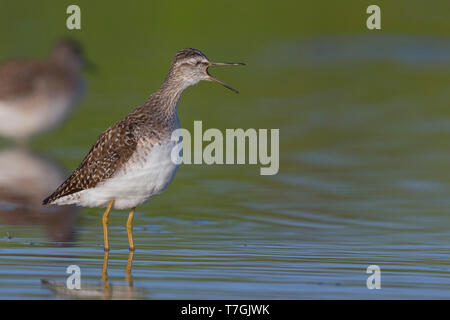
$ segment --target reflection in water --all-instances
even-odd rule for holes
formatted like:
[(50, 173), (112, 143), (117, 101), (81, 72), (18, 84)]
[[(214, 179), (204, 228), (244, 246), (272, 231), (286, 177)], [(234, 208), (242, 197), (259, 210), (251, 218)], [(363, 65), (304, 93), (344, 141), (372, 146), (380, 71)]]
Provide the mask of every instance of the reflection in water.
[(0, 151), (0, 223), (8, 225), (37, 225), (44, 226), (49, 237), (54, 244), (66, 246), (73, 243), (77, 209), (72, 206), (67, 206), (56, 208), (47, 208), (41, 205), (42, 200), (52, 189), (56, 185), (63, 181), (64, 177), (63, 172), (59, 166), (50, 161), (32, 153), (24, 149), (9, 149)]
[(112, 284), (109, 282), (107, 268), (108, 268), (109, 252), (105, 251), (104, 255), (101, 282), (100, 284), (85, 284), (82, 280), (81, 285), (81, 289), (68, 289), (66, 282), (59, 282), (43, 279), (41, 280), (42, 284), (52, 291), (56, 297), (65, 298), (92, 299), (139, 299), (145, 297), (145, 290), (133, 287), (132, 272), (132, 264), (134, 252), (130, 251), (125, 271), (126, 275), (125, 278), (127, 282), (127, 285), (119, 284)]
[[(129, 288), (133, 288), (132, 269), (132, 264), (133, 260), (134, 252), (135, 251), (131, 250), (128, 257), (127, 264), (125, 271), (126, 276), (125, 277)], [(107, 273), (109, 257), (109, 252), (107, 249), (104, 254), (103, 266), (102, 271), (102, 277), (101, 279), (105, 286), (109, 287), (108, 272)]]

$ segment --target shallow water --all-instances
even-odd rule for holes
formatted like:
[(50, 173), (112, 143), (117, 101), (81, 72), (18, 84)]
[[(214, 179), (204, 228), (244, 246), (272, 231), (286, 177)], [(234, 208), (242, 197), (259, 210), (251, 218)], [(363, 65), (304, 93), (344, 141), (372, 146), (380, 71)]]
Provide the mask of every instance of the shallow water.
[[(99, 59), (103, 71), (89, 76), (89, 92), (82, 104), (62, 127), (39, 137), (26, 152), (3, 141), (0, 152), (0, 298), (14, 299), (93, 298), (199, 299), (337, 299), (450, 298), (450, 217), (448, 213), (450, 182), (449, 165), (450, 112), (448, 108), (450, 78), (449, 37), (416, 35), (392, 33), (373, 36), (366, 34), (296, 37), (277, 34), (253, 51), (248, 44), (244, 46), (246, 69), (218, 70), (213, 73), (242, 92), (235, 95), (218, 86), (203, 84), (187, 90), (181, 100), (179, 113), (182, 126), (191, 129), (194, 120), (203, 120), (203, 128), (280, 128), (280, 172), (273, 176), (259, 176), (259, 166), (182, 165), (168, 191), (137, 209), (134, 221), (135, 254), (130, 257), (125, 226), (127, 212), (113, 211), (110, 220), (110, 251), (106, 270), (100, 209), (42, 209), (39, 203), (82, 159), (97, 135), (140, 103), (157, 87), (166, 66), (156, 66), (167, 57), (155, 52), (149, 68), (142, 70), (136, 62), (143, 59), (143, 51), (128, 52), (133, 59), (121, 60), (119, 56), (107, 55), (91, 39), (86, 50)], [(77, 264), (81, 269), (81, 292), (65, 289), (66, 267)], [(369, 290), (366, 286), (368, 265), (378, 265), (381, 269), (381, 290)], [(217, 58), (233, 61), (242, 57), (237, 45)], [(221, 48), (216, 44), (216, 56)]]

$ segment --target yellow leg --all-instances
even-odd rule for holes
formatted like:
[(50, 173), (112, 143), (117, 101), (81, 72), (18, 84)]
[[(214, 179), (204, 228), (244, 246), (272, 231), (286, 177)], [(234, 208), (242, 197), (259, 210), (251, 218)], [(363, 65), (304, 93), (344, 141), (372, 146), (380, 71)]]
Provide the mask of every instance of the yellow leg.
[(126, 226), (127, 226), (128, 239), (129, 243), (129, 247), (130, 251), (133, 251), (134, 249), (134, 245), (132, 231), (132, 221), (134, 216), (135, 208), (133, 208), (129, 214), (129, 215)]
[(133, 287), (132, 273), (132, 266), (134, 251), (132, 250), (130, 250), (128, 258), (127, 265), (125, 270), (126, 274), (126, 279), (129, 285), (129, 287)]
[(108, 205), (104, 214), (103, 215), (102, 219), (104, 236), (104, 247), (105, 251), (108, 251), (109, 250), (108, 231), (108, 220), (109, 214), (114, 203), (114, 200), (111, 200)]
[(110, 252), (106, 251), (104, 253), (103, 265), (102, 270), (102, 278), (101, 280), (106, 283), (108, 280), (107, 268), (108, 268), (109, 253)]
[(106, 251), (105, 249), (104, 255), (102, 271), (102, 277), (101, 279), (103, 283), (104, 297), (105, 299), (109, 299), (110, 295), (110, 287), (108, 279), (107, 269), (108, 267), (109, 251)]

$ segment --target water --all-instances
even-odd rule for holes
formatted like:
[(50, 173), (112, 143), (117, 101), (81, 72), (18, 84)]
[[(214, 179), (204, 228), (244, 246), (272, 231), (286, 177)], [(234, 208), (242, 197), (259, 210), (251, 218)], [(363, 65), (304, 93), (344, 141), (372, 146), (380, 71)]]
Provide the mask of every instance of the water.
[[(134, 239), (138, 250), (129, 257), (125, 225), (127, 212), (114, 211), (110, 218), (110, 251), (105, 275), (100, 209), (42, 209), (38, 202), (78, 165), (98, 134), (143, 101), (162, 81), (169, 57), (182, 43), (172, 29), (164, 31), (171, 41), (166, 45), (163, 39), (137, 40), (136, 50), (129, 51), (127, 32), (135, 31), (130, 25), (115, 35), (124, 43), (115, 54), (107, 53), (114, 41), (97, 44), (92, 33), (107, 34), (98, 24), (79, 36), (87, 42), (87, 51), (99, 65), (100, 73), (89, 75), (89, 92), (82, 104), (62, 127), (38, 137), (27, 151), (17, 149), (4, 141), (0, 151), (0, 298), (14, 299), (95, 298), (196, 299), (394, 299), (450, 298), (449, 228), (450, 184), (448, 143), (450, 136), (449, 86), (450, 82), (449, 33), (427, 25), (428, 34), (403, 33), (395, 32), (358, 34), (356, 26), (347, 34), (313, 34), (288, 34), (287, 29), (276, 29), (263, 40), (255, 29), (247, 30), (225, 49), (215, 39), (198, 44), (213, 59), (248, 62), (245, 68), (212, 70), (213, 74), (239, 90), (242, 94), (236, 95), (215, 84), (201, 84), (186, 91), (181, 100), (179, 112), (182, 127), (192, 129), (194, 120), (203, 120), (203, 128), (280, 128), (280, 172), (273, 176), (259, 176), (259, 166), (181, 165), (173, 183), (166, 192), (137, 209), (134, 221)], [(65, 290), (66, 267), (77, 264), (81, 269), (83, 292)], [(381, 290), (369, 290), (366, 286), (368, 265), (378, 265), (381, 269)], [(2, 58), (13, 55), (24, 48), (12, 41), (10, 46), (3, 45)], [(126, 20), (141, 10), (134, 7), (124, 11)], [(256, 49), (243, 38), (254, 32)], [(44, 52), (45, 44), (31, 43), (29, 47), (40, 46)], [(447, 19), (437, 14), (434, 23)], [(196, 39), (207, 39), (207, 30)], [(46, 14), (52, 18), (58, 14), (50, 10)], [(149, 59), (144, 68), (137, 62)], [(10, 5), (13, 14), (21, 8)], [(144, 39), (143, 31), (134, 39)], [(3, 30), (0, 35), (11, 37)]]

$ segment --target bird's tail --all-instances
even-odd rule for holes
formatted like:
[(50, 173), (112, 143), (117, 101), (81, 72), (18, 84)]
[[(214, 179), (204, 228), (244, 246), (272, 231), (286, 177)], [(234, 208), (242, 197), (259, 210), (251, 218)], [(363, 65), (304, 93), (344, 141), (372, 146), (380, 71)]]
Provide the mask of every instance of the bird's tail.
[(52, 202), (52, 198), (53, 194), (44, 199), (42, 203), (43, 205), (47, 205), (51, 203)]

